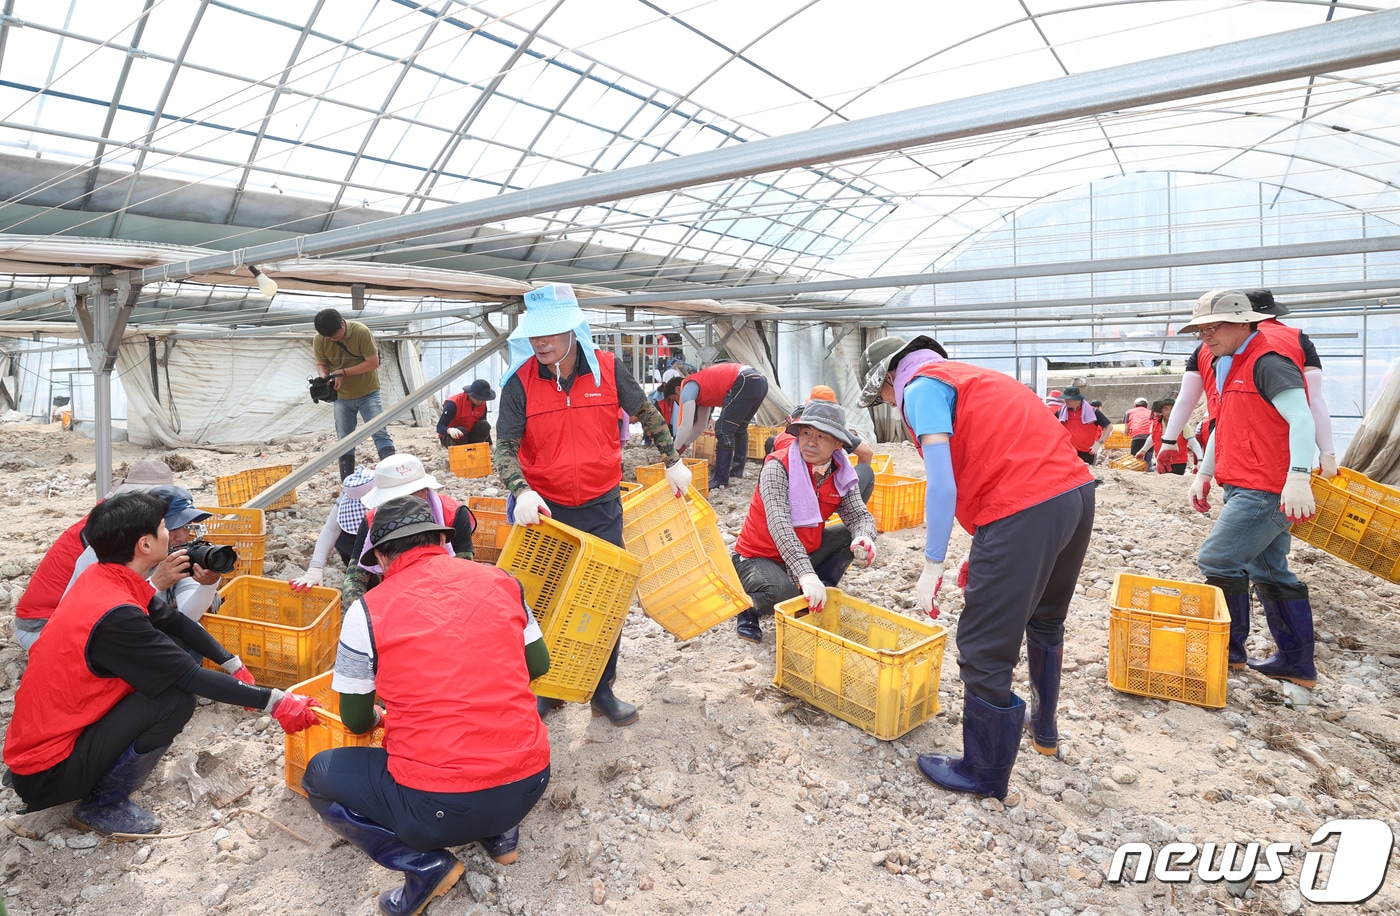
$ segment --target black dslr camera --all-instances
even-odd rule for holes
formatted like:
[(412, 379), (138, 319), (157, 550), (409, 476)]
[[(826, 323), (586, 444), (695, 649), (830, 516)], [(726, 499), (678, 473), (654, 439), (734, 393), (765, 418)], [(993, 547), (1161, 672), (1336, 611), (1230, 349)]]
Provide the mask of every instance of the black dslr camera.
[(233, 547), (224, 545), (215, 545), (201, 538), (185, 544), (186, 554), (191, 562), (221, 575), (225, 575), (233, 571), (237, 562), (237, 554)]
[(310, 395), (314, 403), (323, 402), (335, 402), (338, 398), (338, 393), (331, 378), (316, 377), (309, 380)]

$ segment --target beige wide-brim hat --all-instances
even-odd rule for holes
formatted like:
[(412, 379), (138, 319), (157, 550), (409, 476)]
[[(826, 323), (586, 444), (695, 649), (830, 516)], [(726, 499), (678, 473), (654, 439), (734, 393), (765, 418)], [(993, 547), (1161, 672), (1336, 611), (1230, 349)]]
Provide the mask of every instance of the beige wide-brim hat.
[(1255, 311), (1247, 295), (1243, 292), (1236, 290), (1213, 290), (1202, 295), (1197, 301), (1192, 319), (1180, 328), (1177, 333), (1187, 333), (1194, 327), (1222, 322), (1233, 323), (1251, 323), (1265, 321), (1275, 316)]
[(124, 492), (148, 490), (158, 486), (174, 485), (172, 470), (164, 461), (153, 459), (143, 459), (132, 463), (129, 467), (125, 478), (114, 480), (109, 496)]

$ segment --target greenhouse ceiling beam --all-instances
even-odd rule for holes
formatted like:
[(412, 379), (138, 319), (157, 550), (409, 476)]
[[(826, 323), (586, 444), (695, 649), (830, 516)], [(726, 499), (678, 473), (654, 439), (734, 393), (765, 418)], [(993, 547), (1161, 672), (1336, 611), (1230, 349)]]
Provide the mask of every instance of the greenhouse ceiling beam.
[[(291, 257), (316, 257), (461, 230), (488, 224), (747, 176), (840, 161), (1240, 89), (1400, 59), (1400, 8), (1009, 89), (746, 143), (439, 208), (129, 273), (132, 284), (149, 284), (208, 275)], [(62, 300), (64, 292), (14, 300), (0, 316)], [(113, 286), (111, 281), (95, 280), (77, 284), (81, 294)]]

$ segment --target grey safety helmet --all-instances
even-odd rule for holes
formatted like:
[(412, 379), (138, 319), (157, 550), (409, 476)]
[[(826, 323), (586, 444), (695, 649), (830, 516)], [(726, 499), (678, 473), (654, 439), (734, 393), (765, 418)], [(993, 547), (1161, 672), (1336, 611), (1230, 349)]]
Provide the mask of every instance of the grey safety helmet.
[(947, 359), (947, 353), (937, 341), (926, 335), (919, 335), (908, 341), (896, 336), (881, 338), (869, 345), (861, 355), (858, 366), (863, 383), (863, 387), (857, 403), (858, 407), (867, 408), (878, 402), (886, 375), (897, 367), (899, 360), (908, 353), (917, 350), (930, 349)]

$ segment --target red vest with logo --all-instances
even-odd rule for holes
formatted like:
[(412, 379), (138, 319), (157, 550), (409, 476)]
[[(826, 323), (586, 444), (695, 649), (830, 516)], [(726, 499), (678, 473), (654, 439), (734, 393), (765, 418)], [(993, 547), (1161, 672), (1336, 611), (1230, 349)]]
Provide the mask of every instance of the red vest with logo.
[(1151, 431), (1153, 420), (1153, 413), (1148, 407), (1136, 406), (1127, 412), (1125, 419), (1125, 432), (1130, 436), (1146, 435)]
[[(1269, 353), (1280, 353), (1293, 361), (1292, 356), (1275, 346), (1271, 338), (1261, 332), (1253, 337), (1242, 352), (1234, 357), (1219, 397), (1220, 408), (1215, 431), (1215, 479), (1221, 483), (1272, 493), (1281, 493), (1290, 467), (1289, 426), (1275, 407), (1264, 398), (1255, 385), (1254, 368), (1259, 358)], [(1215, 388), (1213, 365), (1210, 374), (1202, 373), (1208, 391)], [(1294, 363), (1302, 371), (1301, 357)]]
[[(1151, 432), (1154, 454), (1160, 450), (1164, 430), (1164, 426), (1160, 419), (1153, 417)], [(1188, 445), (1184, 434), (1177, 438), (1177, 453), (1174, 457), (1181, 460), (1175, 460), (1172, 464), (1182, 464), (1186, 462)]]
[(619, 403), (613, 354), (598, 349), (599, 379), (581, 369), (568, 392), (559, 390), (554, 380), (539, 378), (539, 360), (531, 356), (517, 372), (526, 396), (526, 426), (519, 453), (523, 476), (531, 488), (548, 501), (565, 506), (579, 506), (612, 490), (621, 482), (621, 447), (618, 424)]
[(465, 564), (427, 547), (416, 547), (395, 559), (382, 582), (361, 599), (370, 618), (376, 655), (375, 691), (387, 710), (384, 744), (390, 772), (398, 783), (420, 791), (462, 793), (497, 787), (535, 774), (550, 763), (549, 735), (538, 714), (524, 653), (523, 633), (527, 622), (520, 583), (503, 571), (480, 564)]
[(22, 619), (48, 619), (65, 593), (77, 561), (85, 548), (80, 535), (88, 522), (85, 516), (62, 533), (44, 555), (15, 607), (16, 617)]
[(455, 405), (455, 413), (449, 425), (469, 431), (472, 426), (486, 415), (488, 405), (484, 402), (479, 405), (473, 404), (467, 393), (462, 392), (448, 398), (446, 402)]
[(1081, 409), (1066, 408), (1066, 419), (1060, 424), (1069, 434), (1071, 443), (1077, 452), (1089, 452), (1102, 433), (1104, 429), (1096, 423), (1084, 423), (1081, 419)]
[[(448, 543), (459, 553), (464, 552), (466, 545), (457, 543), (458, 534), (455, 523), (458, 513), (462, 507), (452, 496), (440, 491), (435, 491), (442, 507), (444, 524), (455, 529)], [(363, 525), (367, 534), (372, 528), (373, 521), (378, 507), (367, 510)], [(475, 518), (472, 514), (469, 529), (474, 532), (475, 526)]]
[[(955, 516), (968, 532), (1091, 482), (1093, 477), (1087, 466), (1076, 454), (1065, 428), (1023, 384), (1000, 372), (960, 362), (944, 360), (924, 367), (916, 374), (941, 380), (955, 389), (954, 431), (949, 440), (953, 473), (958, 488)], [(906, 421), (906, 429), (922, 456), (922, 447)]]
[(744, 366), (738, 363), (721, 363), (701, 370), (687, 377), (685, 381), (698, 383), (700, 390), (695, 403), (700, 407), (722, 407), (726, 397)]
[[(769, 558), (781, 563), (785, 562), (771, 537), (759, 486), (755, 488), (735, 550), (741, 556), (747, 558)], [(828, 519), (842, 500), (835, 484), (835, 474), (831, 472), (821, 484), (817, 483), (815, 474), (810, 465), (806, 468), (811, 472), (818, 503), (818, 511), (821, 519)], [(809, 527), (799, 527), (794, 530), (807, 553), (812, 554), (820, 545), (824, 529), (824, 523)], [(785, 462), (791, 442), (788, 446), (776, 449), (764, 460)], [(795, 460), (802, 461), (800, 454), (795, 454)]]
[(93, 627), (112, 609), (128, 603), (145, 611), (156, 590), (149, 583), (125, 565), (98, 563), (85, 570), (52, 614), (41, 638), (31, 648), (28, 665), (15, 696), (14, 711), (6, 736), (3, 760), (15, 772), (25, 776), (41, 772), (67, 759), (82, 731), (103, 717), (135, 688), (120, 678), (96, 676), (87, 665), (86, 650)]
[[(1300, 338), (1301, 333), (1298, 329), (1285, 325), (1274, 317), (1258, 323), (1257, 330), (1260, 336), (1265, 338), (1278, 352), (1303, 369), (1305, 358)], [(1219, 417), (1220, 395), (1217, 388), (1214, 370), (1214, 357), (1212, 351), (1203, 343), (1198, 345), (1196, 357), (1198, 369), (1204, 384), (1208, 416)]]

